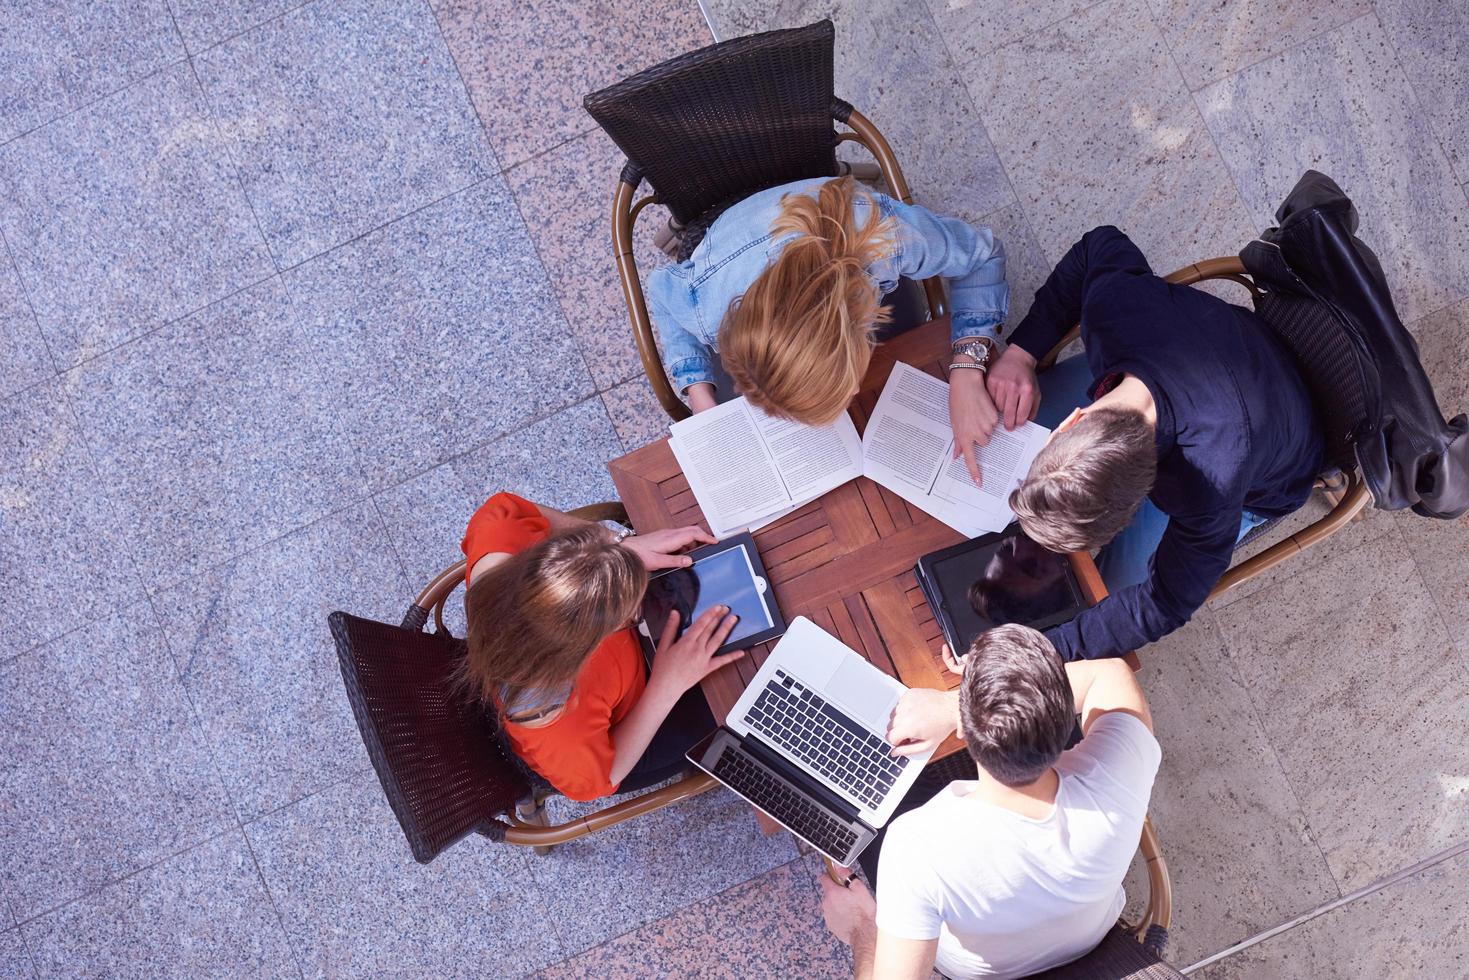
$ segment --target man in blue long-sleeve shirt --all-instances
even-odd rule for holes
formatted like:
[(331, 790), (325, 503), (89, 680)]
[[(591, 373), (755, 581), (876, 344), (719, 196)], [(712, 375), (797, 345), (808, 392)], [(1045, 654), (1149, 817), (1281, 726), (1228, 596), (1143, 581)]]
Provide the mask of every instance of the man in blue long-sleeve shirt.
[[(1153, 274), (1144, 256), (1122, 232), (1111, 226), (1094, 229), (1073, 246), (1048, 279), (987, 379), (992, 398), (1010, 425), (1035, 413), (1039, 422), (1058, 430), (1013, 499), (1022, 526), (1031, 537), (1064, 551), (1105, 546), (1098, 560), (1111, 596), (1047, 635), (1065, 659), (1117, 656), (1156, 640), (1186, 623), (1229, 565), (1236, 542), (1253, 525), (1301, 507), (1322, 464), (1322, 437), (1307, 391), (1286, 349), (1253, 313), (1193, 288), (1171, 285)], [(1040, 378), (1037, 413), (1035, 364), (1079, 321), (1086, 357), (1064, 361)]]

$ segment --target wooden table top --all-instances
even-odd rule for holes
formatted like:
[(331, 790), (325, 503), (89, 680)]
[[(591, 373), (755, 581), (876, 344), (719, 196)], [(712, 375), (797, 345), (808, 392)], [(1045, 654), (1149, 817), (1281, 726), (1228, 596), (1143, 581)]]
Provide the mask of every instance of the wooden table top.
[[(940, 654), (942, 634), (912, 572), (920, 556), (961, 542), (963, 535), (864, 477), (843, 485), (753, 534), (777, 603), (787, 621), (804, 614), (885, 672), (908, 686), (945, 690), (958, 686), (959, 678), (944, 669)], [(709, 527), (665, 438), (608, 463), (610, 474), (636, 531), (644, 533), (668, 527), (698, 524)], [(897, 359), (937, 376), (946, 379), (950, 349), (948, 320), (943, 318), (878, 346), (860, 391), (849, 411), (861, 433)], [(766, 658), (770, 644), (754, 647), (748, 656), (710, 675), (702, 683), (713, 715), (722, 721)], [(1070, 556), (1078, 579), (1092, 604), (1107, 593), (1089, 555)], [(941, 748), (935, 759), (963, 746), (953, 738)]]

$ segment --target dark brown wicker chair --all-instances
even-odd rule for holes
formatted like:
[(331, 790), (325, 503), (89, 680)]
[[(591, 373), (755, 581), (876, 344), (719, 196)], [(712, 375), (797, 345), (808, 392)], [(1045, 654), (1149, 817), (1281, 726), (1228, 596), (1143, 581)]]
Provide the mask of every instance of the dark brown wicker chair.
[[(1349, 435), (1353, 422), (1362, 417), (1361, 388), (1354, 375), (1355, 362), (1338, 349), (1339, 333), (1323, 328), (1318, 311), (1296, 305), (1259, 289), (1248, 275), (1238, 256), (1205, 260), (1165, 276), (1167, 282), (1189, 286), (1207, 280), (1232, 281), (1248, 289), (1257, 313), (1291, 349), (1317, 409), (1326, 440), (1325, 468), (1315, 485), (1333, 505), (1329, 513), (1305, 528), (1228, 569), (1209, 594), (1211, 600), (1312, 547), (1360, 517), (1371, 496), (1359, 472)], [(1037, 365), (1038, 372), (1052, 366), (1063, 349), (1079, 338), (1079, 328), (1073, 328)], [(1265, 536), (1277, 522), (1271, 521), (1252, 530), (1240, 546)]]
[[(912, 196), (892, 149), (876, 127), (851, 105), (833, 95), (834, 28), (828, 19), (805, 27), (753, 35), (715, 44), (670, 60), (585, 97), (584, 106), (627, 157), (614, 194), (612, 224), (613, 247), (634, 336), (651, 387), (669, 416), (677, 422), (691, 413), (670, 385), (658, 352), (633, 252), (633, 227), (640, 212), (651, 202), (667, 206), (680, 236), (680, 255), (686, 259), (715, 218), (728, 206), (760, 190), (796, 180), (839, 174), (835, 148), (842, 141), (857, 142), (873, 154), (890, 195), (909, 203)], [(922, 284), (929, 317), (942, 316), (947, 308), (942, 283), (932, 278)], [(636, 189), (645, 178), (655, 192), (634, 203)], [(832, 123), (841, 123), (850, 131), (838, 132)]]
[[(424, 864), (471, 833), (545, 853), (552, 845), (567, 842), (703, 792), (716, 784), (701, 772), (561, 825), (545, 825), (543, 803), (554, 792), (512, 754), (490, 713), (454, 693), (450, 680), (455, 661), (463, 655), (463, 641), (452, 636), (443, 621), (444, 600), (465, 580), (463, 560), (436, 576), (409, 608), (400, 627), (335, 612), (329, 618), (346, 690), (362, 737), (381, 784), (416, 859)], [(600, 504), (571, 512), (587, 520), (628, 520), (621, 504)], [(432, 634), (423, 631), (431, 614), (437, 626)]]

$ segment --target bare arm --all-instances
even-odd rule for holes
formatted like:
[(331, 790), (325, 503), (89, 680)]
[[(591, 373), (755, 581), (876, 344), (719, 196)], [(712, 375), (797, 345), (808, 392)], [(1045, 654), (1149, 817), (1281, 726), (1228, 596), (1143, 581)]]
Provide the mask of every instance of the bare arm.
[(696, 619), (683, 636), (675, 640), (679, 617), (676, 611), (670, 615), (653, 659), (653, 665), (646, 689), (633, 708), (610, 732), (615, 754), (608, 781), (619, 785), (645, 752), (653, 737), (680, 697), (709, 673), (744, 656), (744, 650), (715, 656), (738, 620), (725, 606), (715, 606)]
[(852, 946), (856, 978), (860, 980), (869, 980), (874, 977), (886, 980), (926, 980), (932, 975), (938, 939), (918, 940), (896, 937), (877, 929), (875, 950), (863, 951), (856, 936)]
[(1139, 719), (1151, 733), (1153, 725), (1146, 698), (1131, 668), (1122, 659), (1111, 658), (1100, 660), (1071, 661), (1064, 665), (1073, 690), (1077, 710), (1082, 716), (1083, 735), (1090, 730), (1091, 725), (1104, 714), (1115, 712), (1130, 714)]

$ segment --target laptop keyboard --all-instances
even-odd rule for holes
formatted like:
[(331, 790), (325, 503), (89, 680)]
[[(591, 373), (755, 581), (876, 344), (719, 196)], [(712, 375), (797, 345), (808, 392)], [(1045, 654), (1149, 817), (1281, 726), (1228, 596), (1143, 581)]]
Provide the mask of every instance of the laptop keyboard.
[(844, 860), (859, 835), (849, 825), (838, 820), (789, 788), (785, 783), (737, 752), (724, 751), (711, 770), (718, 779), (735, 789), (758, 807), (774, 816), (794, 833), (819, 850), (839, 860)]
[(747, 713), (744, 721), (751, 729), (811, 767), (831, 783), (875, 810), (891, 789), (910, 760), (890, 756), (891, 748), (883, 739), (850, 718), (784, 671), (776, 670), (774, 680), (765, 687)]

